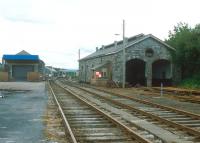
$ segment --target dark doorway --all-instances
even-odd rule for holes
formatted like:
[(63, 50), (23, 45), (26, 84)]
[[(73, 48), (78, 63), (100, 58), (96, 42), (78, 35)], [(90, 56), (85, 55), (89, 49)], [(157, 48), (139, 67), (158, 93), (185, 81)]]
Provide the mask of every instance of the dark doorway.
[(34, 67), (30, 65), (16, 65), (12, 66), (12, 75), (14, 79), (14, 80), (19, 81), (26, 81), (27, 79), (27, 73), (29, 72), (33, 72), (34, 71)]
[(160, 86), (160, 85), (162, 82), (164, 86), (170, 86), (172, 84), (171, 73), (171, 66), (170, 61), (166, 60), (159, 60), (155, 61), (152, 65), (152, 85), (155, 86)]
[(126, 82), (132, 86), (135, 86), (137, 84), (145, 86), (146, 85), (145, 70), (145, 62), (143, 60), (137, 59), (133, 59), (126, 62)]

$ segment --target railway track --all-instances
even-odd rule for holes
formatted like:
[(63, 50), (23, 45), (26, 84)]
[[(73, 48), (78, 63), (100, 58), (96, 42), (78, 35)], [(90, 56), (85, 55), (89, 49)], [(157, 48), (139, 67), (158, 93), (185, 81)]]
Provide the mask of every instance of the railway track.
[(122, 108), (128, 109), (134, 112), (135, 115), (140, 116), (149, 120), (149, 119), (158, 124), (157, 122), (164, 124), (171, 128), (169, 128), (169, 130), (175, 133), (179, 132), (184, 133), (188, 133), (184, 135), (186, 136), (190, 135), (190, 140), (199, 142), (200, 136), (200, 117), (199, 115), (169, 107), (157, 104), (144, 100), (137, 99), (133, 97), (128, 96), (124, 96), (117, 94), (110, 93), (106, 91), (101, 91), (99, 90), (86, 87), (81, 87), (81, 88), (76, 86), (76, 87), (96, 96), (99, 98), (103, 98), (106, 101), (110, 101), (110, 102), (119, 106)]
[(49, 85), (55, 101), (58, 107), (63, 120), (64, 125), (66, 129), (66, 135), (73, 143), (80, 142), (88, 143), (92, 142), (99, 143), (109, 143), (113, 142), (118, 143), (154, 143), (152, 142), (158, 143), (162, 143), (162, 141), (156, 138), (148, 139), (149, 133), (145, 131), (138, 130), (134, 128), (129, 127), (123, 122), (119, 121), (117, 117), (114, 118), (107, 113), (91, 103), (85, 99), (68, 90), (63, 87), (58, 85), (53, 82), (50, 82)]
[[(200, 91), (196, 90), (192, 90), (179, 88), (170, 87), (166, 87), (162, 89), (164, 90), (163, 91), (167, 93), (178, 94), (182, 96), (188, 95), (189, 96), (193, 95), (200, 96)], [(154, 87), (150, 89), (154, 90), (158, 90), (159, 92), (160, 88), (161, 87)]]
[[(177, 90), (176, 88), (167, 89), (169, 88), (165, 89), (163, 89), (163, 94), (167, 95), (170, 98), (172, 98), (180, 101), (187, 102), (195, 103), (200, 104), (200, 92), (192, 90), (180, 90), (182, 89)], [(150, 89), (148, 88), (144, 88), (144, 90), (150, 92), (152, 95), (152, 92), (155, 96), (155, 92), (157, 95), (160, 95), (160, 89), (159, 87), (155, 87)]]

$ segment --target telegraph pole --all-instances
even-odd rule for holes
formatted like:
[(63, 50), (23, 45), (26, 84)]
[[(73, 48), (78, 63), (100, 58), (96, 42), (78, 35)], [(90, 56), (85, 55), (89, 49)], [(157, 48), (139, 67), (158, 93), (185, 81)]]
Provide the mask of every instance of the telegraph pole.
[(123, 20), (123, 56), (122, 54), (123, 58), (123, 62), (122, 60), (123, 64), (122, 63), (123, 68), (123, 82), (122, 85), (124, 89), (125, 87), (126, 78), (125, 80), (126, 77), (126, 65), (125, 52), (125, 20)]
[(78, 73), (78, 79), (80, 82), (80, 70), (81, 72), (80, 68), (81, 70), (80, 65), (80, 49), (78, 49), (78, 70), (79, 68)]
[(78, 51), (78, 60), (80, 60), (80, 48)]

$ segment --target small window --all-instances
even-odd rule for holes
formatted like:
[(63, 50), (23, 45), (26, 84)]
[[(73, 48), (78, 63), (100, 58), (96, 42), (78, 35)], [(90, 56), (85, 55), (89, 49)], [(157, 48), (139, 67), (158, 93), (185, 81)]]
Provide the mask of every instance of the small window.
[(145, 51), (145, 55), (148, 57), (152, 57), (154, 53), (154, 51), (150, 48), (149, 48)]
[(105, 71), (103, 74), (103, 77), (106, 77), (107, 76)]

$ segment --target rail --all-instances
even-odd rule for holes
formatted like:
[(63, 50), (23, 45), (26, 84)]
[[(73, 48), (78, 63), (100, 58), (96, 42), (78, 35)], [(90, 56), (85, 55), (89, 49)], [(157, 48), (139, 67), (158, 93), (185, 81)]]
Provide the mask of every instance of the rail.
[[(144, 138), (134, 131), (122, 123), (115, 119), (111, 116), (105, 112), (100, 109), (99, 109), (90, 103), (86, 100), (77, 95), (72, 91), (69, 89), (65, 89), (67, 88), (60, 85), (56, 84), (59, 86), (63, 89), (65, 90), (81, 101), (105, 117), (113, 123), (122, 129), (128, 133), (126, 134), (128, 134), (138, 141), (142, 143), (150, 143), (152, 142)], [(55, 94), (53, 94), (56, 102), (58, 106), (61, 113), (63, 119), (66, 125), (67, 129), (70, 133), (70, 135), (72, 139), (74, 142), (75, 143), (76, 141), (75, 135), (74, 135), (69, 123), (66, 118), (62, 109), (62, 108), (59, 103), (57, 99)], [(51, 87), (51, 91), (54, 93), (52, 88)], [(49, 85), (50, 87), (50, 84)]]
[[(148, 116), (153, 119), (155, 119), (162, 122), (169, 124), (171, 126), (173, 126), (178, 129), (183, 130), (189, 134), (191, 134), (197, 137), (198, 139), (200, 136), (200, 131), (194, 129), (177, 123), (164, 118), (158, 116), (141, 110), (129, 105), (124, 104), (118, 101), (114, 101), (114, 100), (108, 97), (103, 96), (99, 96), (100, 95), (96, 93), (80, 87), (75, 86), (89, 93), (96, 95), (100, 97), (117, 105), (134, 111), (146, 116)], [(129, 96), (122, 95), (115, 93), (107, 92), (109, 91), (100, 90), (101, 91), (102, 91), (109, 94), (116, 95), (116, 96), (125, 98), (133, 100), (137, 102), (153, 106), (153, 107), (157, 107), (159, 108), (168, 110), (188, 116), (194, 119), (200, 119), (200, 117), (199, 115), (188, 112), (181, 110), (176, 109), (174, 108), (161, 105), (144, 100), (137, 99)], [(94, 88), (97, 90), (99, 90), (99, 89)]]
[(68, 121), (64, 114), (63, 110), (60, 105), (60, 103), (59, 103), (55, 94), (49, 82), (48, 83), (49, 87), (51, 92), (52, 93), (57, 106), (58, 106), (59, 111), (63, 120), (65, 127), (67, 130), (68, 132), (69, 130), (69, 133), (73, 142), (73, 143), (77, 143), (77, 141), (73, 133)]

